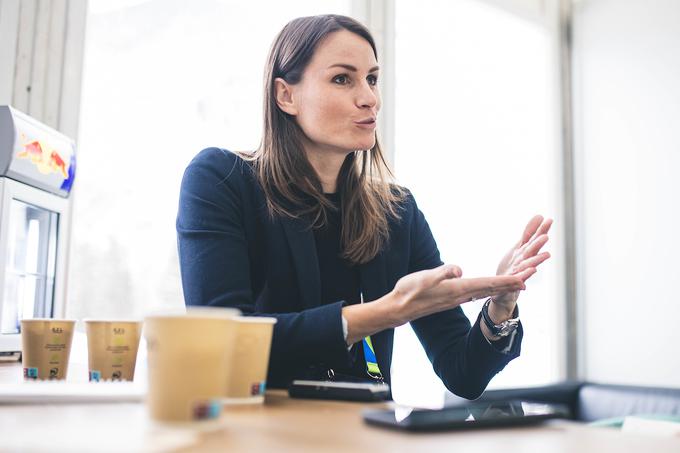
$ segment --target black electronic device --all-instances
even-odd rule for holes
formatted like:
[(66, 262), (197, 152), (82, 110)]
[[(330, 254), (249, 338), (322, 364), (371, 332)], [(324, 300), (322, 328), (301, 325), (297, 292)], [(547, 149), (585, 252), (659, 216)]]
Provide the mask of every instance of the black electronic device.
[(503, 402), (472, 403), (462, 406), (454, 406), (436, 410), (426, 409), (417, 409), (406, 407), (398, 407), (388, 410), (368, 410), (363, 413), (364, 421), (369, 424), (398, 429), (413, 431), (434, 431), (479, 428), (489, 428), (513, 426), (535, 424), (549, 419), (569, 417), (569, 410), (562, 405), (522, 401), (507, 401)]
[(390, 387), (387, 383), (373, 382), (353, 382), (331, 381), (305, 380), (294, 380), (289, 388), (289, 396), (295, 398), (322, 399), (354, 401), (372, 402), (375, 401), (383, 401), (391, 399)]

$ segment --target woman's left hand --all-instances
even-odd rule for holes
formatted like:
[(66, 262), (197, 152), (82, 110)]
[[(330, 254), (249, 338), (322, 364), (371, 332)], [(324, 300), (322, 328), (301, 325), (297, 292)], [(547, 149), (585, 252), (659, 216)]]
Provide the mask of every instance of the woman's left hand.
[[(540, 215), (536, 215), (528, 223), (520, 239), (502, 259), (497, 269), (497, 275), (513, 275), (518, 274), (528, 269), (534, 269), (550, 257), (549, 252), (539, 253), (548, 241), (548, 232), (552, 224), (552, 219), (545, 219)], [(492, 297), (492, 303), (490, 307), (490, 315), (494, 318), (503, 318), (494, 320), (499, 322), (511, 318), (520, 291), (503, 294), (499, 296)], [(528, 278), (535, 272), (530, 272)]]

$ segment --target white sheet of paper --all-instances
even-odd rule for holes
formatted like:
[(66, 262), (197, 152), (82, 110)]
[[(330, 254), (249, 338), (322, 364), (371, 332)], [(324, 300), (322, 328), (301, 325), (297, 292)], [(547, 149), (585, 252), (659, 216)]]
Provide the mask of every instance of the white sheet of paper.
[(87, 382), (41, 381), (32, 382), (6, 383), (0, 385), (0, 404), (29, 404), (96, 403), (135, 402), (143, 401), (146, 391), (145, 387), (139, 383), (133, 382)]
[(676, 422), (663, 420), (657, 420), (633, 416), (627, 416), (624, 420), (622, 431), (628, 433), (651, 435), (663, 437), (680, 437), (680, 422)]

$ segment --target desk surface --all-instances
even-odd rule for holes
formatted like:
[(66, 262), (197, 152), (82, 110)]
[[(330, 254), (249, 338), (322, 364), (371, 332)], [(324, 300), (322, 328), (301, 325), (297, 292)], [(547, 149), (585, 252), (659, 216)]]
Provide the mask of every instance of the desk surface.
[[(57, 405), (0, 405), (0, 450), (63, 451), (212, 451), (216, 450), (296, 452), (305, 451), (405, 451), (487, 453), (495, 451), (543, 453), (560, 452), (599, 453), (603, 451), (632, 452), (680, 452), (680, 440), (631, 435), (608, 429), (590, 427), (571, 422), (555, 421), (537, 427), (418, 434), (393, 431), (366, 426), (361, 419), (361, 411), (367, 407), (376, 408), (387, 405), (289, 399), (284, 391), (267, 391), (265, 405), (228, 407), (219, 420), (200, 429), (156, 424), (149, 420), (145, 406), (140, 403)], [(21, 376), (20, 364), (0, 364), (0, 382), (16, 382)]]

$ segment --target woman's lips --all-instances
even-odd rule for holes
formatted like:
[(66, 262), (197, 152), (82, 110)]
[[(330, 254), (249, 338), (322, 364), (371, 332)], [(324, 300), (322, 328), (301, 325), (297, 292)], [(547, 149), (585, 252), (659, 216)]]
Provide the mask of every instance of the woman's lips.
[(376, 123), (375, 121), (372, 121), (368, 122), (355, 122), (355, 125), (363, 129), (368, 129), (370, 130), (375, 129), (376, 125)]

